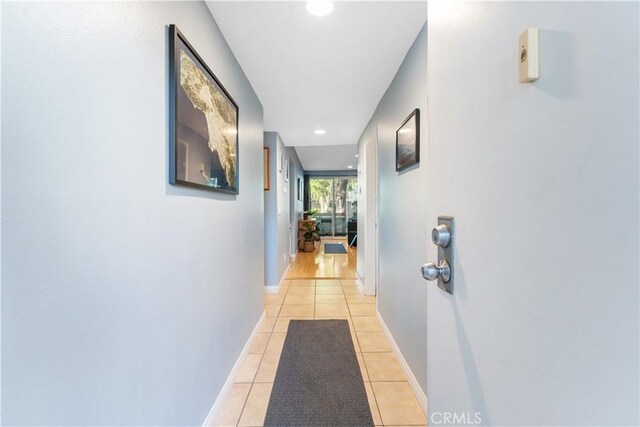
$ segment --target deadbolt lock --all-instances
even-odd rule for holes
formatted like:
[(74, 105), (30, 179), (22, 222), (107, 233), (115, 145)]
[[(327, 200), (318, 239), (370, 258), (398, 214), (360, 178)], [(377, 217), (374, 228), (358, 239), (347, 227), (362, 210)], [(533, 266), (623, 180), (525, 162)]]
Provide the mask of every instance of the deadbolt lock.
[(451, 232), (449, 226), (445, 224), (440, 224), (433, 229), (431, 235), (433, 243), (438, 246), (444, 248), (448, 247), (451, 241)]

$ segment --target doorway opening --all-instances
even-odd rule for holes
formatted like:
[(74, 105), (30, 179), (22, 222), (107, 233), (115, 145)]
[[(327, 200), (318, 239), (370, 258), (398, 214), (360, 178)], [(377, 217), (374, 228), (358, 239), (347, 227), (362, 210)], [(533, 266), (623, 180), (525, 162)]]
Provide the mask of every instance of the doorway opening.
[(323, 237), (347, 237), (350, 222), (355, 223), (357, 220), (357, 203), (358, 185), (356, 177), (344, 176), (334, 176), (332, 177), (310, 177), (309, 181), (310, 193), (310, 210), (317, 210), (315, 217), (320, 230), (319, 234)]

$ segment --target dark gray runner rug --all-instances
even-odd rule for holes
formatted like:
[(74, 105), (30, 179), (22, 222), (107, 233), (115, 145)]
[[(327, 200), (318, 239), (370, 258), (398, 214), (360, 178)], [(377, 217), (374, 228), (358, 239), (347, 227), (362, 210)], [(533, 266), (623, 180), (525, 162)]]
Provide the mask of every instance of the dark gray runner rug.
[(360, 371), (347, 320), (291, 320), (276, 375), (264, 424), (267, 427), (328, 427), (332, 426), (351, 427), (373, 427), (374, 423), (370, 411), (363, 379)]
[(324, 250), (325, 254), (346, 254), (348, 253), (343, 244), (341, 243), (325, 243), (324, 246)]

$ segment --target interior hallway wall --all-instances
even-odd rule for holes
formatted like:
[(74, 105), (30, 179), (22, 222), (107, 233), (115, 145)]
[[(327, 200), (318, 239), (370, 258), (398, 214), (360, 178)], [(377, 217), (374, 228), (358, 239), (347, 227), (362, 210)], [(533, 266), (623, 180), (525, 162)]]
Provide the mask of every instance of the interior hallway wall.
[[(427, 172), (423, 184), (428, 188), (429, 208), (416, 225), (421, 245), (429, 248), (426, 260), (436, 260), (436, 247), (429, 242), (424, 225), (435, 226), (437, 215), (448, 214), (456, 217), (454, 293), (451, 297), (432, 283), (422, 282), (428, 293), (428, 392), (430, 413), (479, 414), (484, 425), (638, 425), (639, 193), (639, 4), (635, 2), (475, 2), (463, 3), (429, 2), (429, 92), (428, 143), (422, 163)], [(518, 35), (529, 26), (540, 27), (540, 79), (532, 84), (518, 84)], [(419, 267), (415, 262), (404, 264), (404, 269)]]
[[(304, 211), (303, 199), (304, 189), (304, 170), (296, 151), (295, 147), (287, 147), (287, 151), (290, 160), (291, 174), (290, 183), (290, 226), (291, 232), (290, 236), (291, 240), (291, 255), (295, 255), (297, 252), (298, 236), (298, 220), (301, 219)], [(300, 194), (298, 194), (298, 179), (301, 179)]]
[(265, 286), (277, 286), (284, 275), (290, 263), (290, 191), (289, 182), (285, 182), (285, 161), (289, 159), (289, 153), (280, 136), (277, 132), (264, 132), (264, 146), (270, 148), (270, 190), (264, 192), (264, 219), (265, 249), (264, 258)]
[[(4, 3), (2, 12), (2, 425), (201, 425), (262, 312), (263, 272), (262, 106), (203, 2)], [(176, 23), (239, 105), (239, 196), (168, 185), (167, 24)]]
[[(426, 190), (427, 168), (421, 163), (400, 173), (395, 172), (395, 131), (416, 107), (425, 115), (427, 111), (427, 28), (425, 24), (407, 54), (391, 84), (384, 95), (359, 141), (359, 169), (366, 158), (363, 144), (368, 141), (374, 142), (376, 127), (378, 134), (379, 213), (378, 222), (379, 250), (378, 309), (422, 389), (426, 390), (426, 369), (427, 285), (419, 274), (419, 266), (426, 261), (427, 253), (427, 225), (425, 221), (428, 199)], [(372, 232), (371, 228), (365, 229), (365, 224), (358, 222), (358, 239), (359, 251), (368, 237), (366, 231)], [(421, 151), (426, 150), (426, 120), (421, 120)], [(359, 210), (369, 209), (372, 204), (359, 202)], [(360, 218), (364, 215), (373, 216), (371, 212), (359, 212)], [(366, 198), (374, 197), (367, 191)], [(376, 180), (368, 179), (372, 186)]]

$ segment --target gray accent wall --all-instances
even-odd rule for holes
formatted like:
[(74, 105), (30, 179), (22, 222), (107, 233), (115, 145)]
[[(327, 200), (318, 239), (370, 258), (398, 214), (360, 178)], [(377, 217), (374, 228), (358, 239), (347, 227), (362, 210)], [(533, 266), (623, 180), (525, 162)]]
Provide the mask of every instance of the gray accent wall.
[[(291, 232), (290, 236), (291, 240), (290, 252), (293, 256), (297, 253), (298, 235), (298, 220), (302, 218), (304, 209), (303, 197), (304, 195), (304, 170), (297, 154), (297, 149), (294, 147), (287, 147), (287, 151), (289, 156), (291, 168), (291, 178), (289, 183), (290, 201), (290, 222)], [(298, 196), (298, 179), (301, 179), (300, 194)]]
[[(415, 108), (420, 108), (423, 118), (427, 112), (427, 28), (425, 24), (405, 58), (367, 126), (359, 142), (360, 146), (376, 137), (376, 127), (378, 142), (379, 207), (378, 228), (379, 244), (378, 309), (401, 351), (423, 390), (426, 390), (427, 351), (426, 347), (427, 309), (427, 285), (418, 273), (420, 265), (426, 261), (427, 227), (425, 220), (428, 198), (425, 190), (427, 171), (423, 162), (400, 173), (395, 172), (395, 131)], [(364, 221), (358, 221), (358, 252), (365, 247), (367, 236)], [(421, 119), (421, 152), (426, 152), (426, 119)], [(359, 205), (359, 218), (375, 216), (364, 211), (372, 206), (361, 201)], [(374, 197), (375, 188), (367, 189), (366, 198)], [(360, 276), (364, 256), (358, 256)], [(366, 158), (361, 150), (360, 162)]]
[(290, 173), (289, 182), (285, 182), (285, 173), (284, 166), (286, 161), (291, 162), (289, 149), (285, 145), (277, 132), (264, 132), (264, 146), (270, 149), (270, 162), (269, 166), (270, 180), (270, 191), (264, 191), (264, 225), (265, 241), (264, 266), (265, 286), (277, 286), (284, 275), (290, 263), (291, 232), (290, 228), (291, 224), (291, 171), (293, 170), (290, 165)]
[[(262, 180), (263, 108), (204, 2), (2, 3), (2, 425), (197, 425), (201, 426), (263, 311), (263, 197)], [(176, 23), (239, 105), (239, 196), (168, 185), (167, 24)]]

